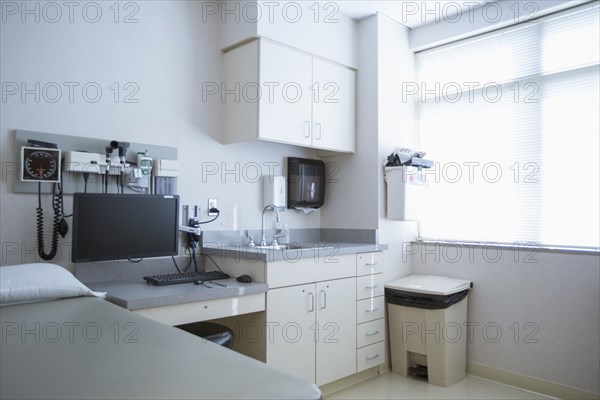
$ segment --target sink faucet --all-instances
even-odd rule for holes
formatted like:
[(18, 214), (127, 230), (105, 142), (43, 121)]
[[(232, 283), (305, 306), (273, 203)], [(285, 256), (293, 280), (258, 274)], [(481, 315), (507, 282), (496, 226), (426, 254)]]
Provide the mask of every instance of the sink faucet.
[[(276, 212), (276, 218), (277, 222), (280, 222), (280, 214), (278, 208), (273, 204), (269, 204), (264, 207), (262, 213), (262, 220), (261, 235), (262, 233), (260, 244), (261, 246), (265, 246), (267, 245), (266, 241), (265, 226), (265, 212), (269, 209)], [(273, 240), (276, 242), (276, 239)]]

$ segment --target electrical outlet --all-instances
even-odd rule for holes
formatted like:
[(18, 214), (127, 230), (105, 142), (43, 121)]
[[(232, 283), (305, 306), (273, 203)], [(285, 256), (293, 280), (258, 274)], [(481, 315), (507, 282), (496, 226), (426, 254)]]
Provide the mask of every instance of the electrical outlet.
[(218, 213), (210, 211), (211, 208), (218, 208), (217, 205), (217, 199), (208, 199), (208, 215), (210, 216), (214, 216), (218, 215)]

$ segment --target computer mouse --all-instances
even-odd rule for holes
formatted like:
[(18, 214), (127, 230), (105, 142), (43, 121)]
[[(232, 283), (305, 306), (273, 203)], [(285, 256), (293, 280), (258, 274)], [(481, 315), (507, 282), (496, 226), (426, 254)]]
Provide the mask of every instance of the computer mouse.
[(238, 283), (239, 282), (246, 283), (250, 283), (252, 280), (250, 276), (248, 275), (242, 275), (237, 278)]

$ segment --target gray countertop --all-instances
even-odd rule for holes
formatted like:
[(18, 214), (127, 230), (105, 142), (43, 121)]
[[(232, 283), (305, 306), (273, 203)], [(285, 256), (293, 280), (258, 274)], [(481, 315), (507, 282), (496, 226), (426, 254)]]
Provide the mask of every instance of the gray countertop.
[[(217, 280), (218, 284), (208, 282), (204, 285), (184, 284), (161, 286), (150, 285), (142, 281), (114, 281), (89, 283), (88, 286), (95, 291), (107, 292), (107, 300), (119, 306), (132, 310), (211, 300), (262, 293), (267, 291), (268, 285), (264, 283), (239, 283), (233, 278), (229, 279)], [(225, 287), (219, 286), (219, 284), (227, 286)]]
[(302, 245), (310, 248), (283, 250), (263, 249), (259, 249), (238, 244), (225, 244), (206, 246), (202, 248), (202, 254), (221, 256), (232, 256), (238, 258), (254, 261), (261, 261), (266, 262), (314, 257), (331, 257), (336, 255), (340, 255), (383, 251), (388, 249), (387, 244), (347, 243), (323, 243), (311, 243)]

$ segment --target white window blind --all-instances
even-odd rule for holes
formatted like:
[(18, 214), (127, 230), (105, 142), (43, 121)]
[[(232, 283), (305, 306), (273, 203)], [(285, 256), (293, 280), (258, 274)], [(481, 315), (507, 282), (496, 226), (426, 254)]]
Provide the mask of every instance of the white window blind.
[(507, 243), (535, 243), (548, 245), (600, 248), (600, 116), (600, 31), (598, 2), (590, 4), (539, 19), (418, 53), (419, 96), (417, 100), (419, 139), (419, 149), (427, 152), (427, 158), (435, 161), (434, 168), (425, 171), (427, 189), (407, 191), (408, 201), (419, 204), (417, 215), (421, 239)]

